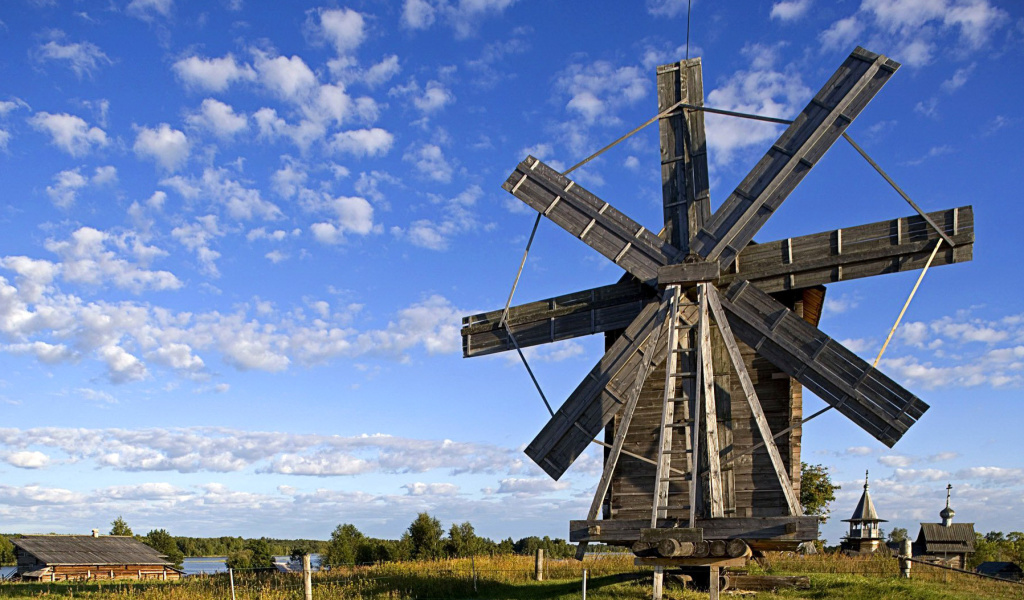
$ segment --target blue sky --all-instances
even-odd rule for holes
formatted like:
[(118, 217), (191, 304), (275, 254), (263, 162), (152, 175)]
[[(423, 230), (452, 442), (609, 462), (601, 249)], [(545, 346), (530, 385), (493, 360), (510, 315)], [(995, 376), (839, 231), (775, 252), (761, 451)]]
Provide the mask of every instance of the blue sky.
[[(499, 186), (528, 152), (564, 169), (655, 114), (654, 68), (686, 54), (686, 1), (540, 3), (490, 0), (325, 3), (157, 0), (13, 0), (0, 6), (0, 289), (0, 531), (85, 532), (123, 515), (138, 532), (160, 527), (182, 535), (328, 536), (336, 524), (349, 521), (370, 535), (395, 537), (424, 509), (448, 523), (468, 520), (487, 536), (567, 535), (567, 520), (585, 516), (600, 467), (598, 451), (586, 454), (558, 483), (548, 479), (522, 452), (548, 415), (515, 357), (460, 358), (460, 316), (500, 307), (508, 294), (534, 215)], [(1020, 96), (1024, 91), (1024, 12), (1016, 2), (990, 0), (892, 0), (693, 3), (690, 55), (703, 57), (707, 105), (792, 118), (857, 44), (904, 64), (849, 131), (926, 210), (974, 205), (978, 236), (974, 262), (931, 270), (881, 366), (933, 407), (892, 451), (838, 415), (827, 414), (805, 428), (804, 460), (828, 465), (843, 488), (824, 536), (836, 542), (868, 468), (880, 516), (914, 531), (919, 520), (935, 521), (951, 481), (958, 518), (986, 530), (1024, 530), (1024, 469), (1020, 449), (1024, 330), (1016, 223), (1023, 222)], [(842, 142), (817, 166), (757, 237), (764, 241), (908, 215), (912, 210)], [(651, 127), (577, 172), (578, 181), (650, 229), (661, 226), (657, 134)], [(821, 328), (865, 357), (873, 359), (917, 275), (907, 273), (831, 285)], [(543, 222), (515, 299), (526, 302), (614, 281), (619, 269), (553, 225)], [(713, 205), (725, 197), (781, 131), (777, 126), (707, 116)], [(598, 359), (604, 342), (597, 336), (529, 350), (533, 366), (548, 396), (559, 403)], [(808, 394), (808, 413), (823, 405)]]

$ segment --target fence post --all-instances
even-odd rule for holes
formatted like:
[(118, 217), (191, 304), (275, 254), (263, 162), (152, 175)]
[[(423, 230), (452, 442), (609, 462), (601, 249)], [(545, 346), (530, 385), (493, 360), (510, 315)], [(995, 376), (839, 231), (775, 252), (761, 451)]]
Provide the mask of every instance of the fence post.
[(536, 552), (535, 565), (535, 581), (544, 581), (544, 551), (542, 548), (538, 548)]
[(911, 566), (912, 564), (910, 560), (912, 552), (911, 542), (908, 538), (901, 541), (901, 556), (899, 560), (900, 566), (900, 578), (911, 579)]
[(587, 576), (588, 574), (587, 569), (583, 569), (582, 592), (582, 600), (586, 600), (587, 592)]
[(473, 589), (474, 593), (478, 593), (477, 586), (477, 573), (475, 567), (475, 555), (471, 555), (471, 563), (472, 573)]
[(303, 575), (304, 593), (305, 600), (312, 600), (311, 561), (309, 553), (302, 554)]
[(235, 587), (233, 577), (233, 569), (229, 568), (228, 570), (229, 574), (230, 587), (231, 595), (231, 600), (236, 600), (235, 593)]

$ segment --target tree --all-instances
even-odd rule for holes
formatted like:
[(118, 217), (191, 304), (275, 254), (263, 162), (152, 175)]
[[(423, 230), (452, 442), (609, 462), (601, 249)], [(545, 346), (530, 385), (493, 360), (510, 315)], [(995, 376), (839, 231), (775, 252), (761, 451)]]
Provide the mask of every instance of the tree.
[(175, 568), (181, 568), (184, 557), (183, 552), (179, 549), (175, 540), (165, 529), (157, 529), (149, 532), (142, 539), (143, 543), (155, 549), (162, 554), (166, 556), (168, 561), (174, 564)]
[(411, 543), (412, 558), (419, 560), (428, 560), (440, 558), (442, 554), (442, 541), (443, 529), (438, 519), (431, 517), (427, 512), (419, 513), (417, 517), (409, 527), (408, 532)]
[(353, 524), (341, 524), (336, 527), (331, 536), (323, 561), (331, 567), (356, 564), (359, 547), (364, 544), (364, 536)]
[(895, 527), (890, 531), (888, 537), (888, 541), (896, 543), (901, 542), (909, 538), (908, 532), (905, 528)]
[(476, 555), (481, 541), (476, 535), (473, 526), (468, 521), (458, 525), (453, 523), (449, 531), (448, 537), (444, 543), (445, 552), (447, 556), (455, 558), (461, 558)]
[(274, 562), (269, 543), (265, 536), (263, 538), (248, 540), (244, 549), (250, 553), (250, 567), (256, 569), (269, 568), (273, 568)]
[(227, 568), (233, 570), (247, 570), (252, 568), (252, 552), (244, 549), (229, 553), (225, 562)]
[(842, 487), (832, 483), (827, 467), (820, 465), (811, 465), (801, 462), (800, 502), (806, 515), (816, 515), (821, 523), (825, 523), (829, 517), (829, 503), (835, 500), (835, 492)]
[(111, 522), (111, 529), (109, 535), (116, 536), (132, 536), (133, 534), (132, 530), (120, 514), (115, 520)]
[(6, 537), (0, 536), (0, 565), (12, 565), (16, 563), (16, 559), (13, 545)]

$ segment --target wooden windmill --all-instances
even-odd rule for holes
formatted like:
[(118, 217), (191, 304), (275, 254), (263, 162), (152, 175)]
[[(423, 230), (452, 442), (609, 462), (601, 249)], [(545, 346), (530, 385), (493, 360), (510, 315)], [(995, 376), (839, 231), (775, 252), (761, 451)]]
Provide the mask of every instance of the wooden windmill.
[(606, 334), (606, 353), (525, 450), (555, 480), (604, 431), (605, 465), (588, 519), (570, 522), (570, 539), (582, 543), (597, 541), (629, 546), (652, 564), (681, 564), (681, 560), (703, 560), (705, 565), (753, 550), (784, 549), (817, 538), (817, 517), (802, 516), (799, 497), (802, 385), (890, 448), (929, 406), (816, 327), (825, 293), (824, 284), (971, 260), (974, 216), (969, 206), (760, 244), (751, 241), (760, 228), (899, 67), (893, 60), (857, 47), (718, 210), (711, 213), (703, 113), (703, 91), (700, 58), (662, 66), (657, 69), (664, 218), (662, 234), (648, 230), (536, 158), (527, 157), (508, 178), (502, 187), (627, 271), (618, 283), (463, 319), (464, 356), (476, 356), (601, 332)]

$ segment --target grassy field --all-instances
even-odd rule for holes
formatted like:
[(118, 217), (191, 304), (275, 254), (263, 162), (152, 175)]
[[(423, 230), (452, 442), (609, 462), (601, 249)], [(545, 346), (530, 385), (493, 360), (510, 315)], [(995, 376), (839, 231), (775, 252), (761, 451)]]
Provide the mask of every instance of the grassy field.
[[(414, 563), (396, 563), (313, 574), (314, 599), (349, 598), (376, 600), (479, 598), (501, 600), (564, 600), (580, 598), (582, 570), (588, 569), (588, 599), (598, 600), (650, 598), (650, 570), (633, 567), (631, 557), (593, 558), (581, 563), (572, 560), (547, 562), (546, 582), (533, 582), (533, 563), (530, 557), (500, 557)], [(898, 579), (896, 561), (890, 558), (858, 560), (828, 555), (808, 557), (772, 555), (761, 565), (752, 565), (750, 573), (810, 575), (811, 589), (742, 594), (743, 598), (765, 599), (918, 600), (951, 600), (1024, 599), (1024, 587), (915, 565), (912, 581)], [(179, 583), (118, 583), (0, 584), (0, 600), (75, 598), (86, 600), (231, 600), (231, 591), (227, 576), (194, 577)], [(235, 573), (236, 600), (302, 600), (303, 594), (300, 575)], [(684, 600), (708, 597), (704, 594), (669, 584), (665, 598)]]

